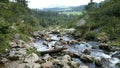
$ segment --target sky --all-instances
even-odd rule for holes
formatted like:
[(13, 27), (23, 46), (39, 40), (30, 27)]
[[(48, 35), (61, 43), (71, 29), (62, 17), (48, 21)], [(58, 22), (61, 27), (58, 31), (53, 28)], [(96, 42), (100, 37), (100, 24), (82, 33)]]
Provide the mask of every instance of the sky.
[[(64, 7), (71, 6), (76, 6), (85, 5), (89, 3), (91, 1), (89, 0), (27, 0), (29, 1), (28, 6), (30, 8), (38, 8), (39, 9), (48, 8), (62, 6), (66, 6)], [(97, 2), (98, 3), (102, 1), (105, 1), (103, 0), (93, 0), (93, 2)]]

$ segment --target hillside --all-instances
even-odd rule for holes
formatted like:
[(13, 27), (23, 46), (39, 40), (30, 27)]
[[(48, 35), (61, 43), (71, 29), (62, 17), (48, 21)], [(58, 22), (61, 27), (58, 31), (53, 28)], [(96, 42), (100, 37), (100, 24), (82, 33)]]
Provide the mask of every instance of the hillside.
[(82, 36), (83, 36), (84, 39), (91, 40), (101, 41), (105, 43), (110, 43), (110, 45), (118, 45), (119, 47), (120, 43), (120, 39), (119, 36), (120, 38), (119, 32), (120, 34), (120, 12), (119, 14), (120, 8), (119, 9), (120, 5), (119, 6), (120, 1), (118, 0), (109, 0), (111, 1), (107, 1), (100, 3), (99, 7), (95, 7), (95, 4), (93, 3), (89, 3), (87, 7), (87, 13), (89, 16), (90, 17), (86, 20), (87, 22), (86, 24), (80, 27), (77, 27), (78, 31), (80, 31)]
[(85, 5), (81, 5), (83, 6), (76, 6), (72, 7), (74, 6), (66, 7), (61, 7), (49, 8), (44, 8), (43, 11), (53, 11), (61, 12), (65, 11), (63, 12), (67, 11), (65, 12), (76, 11), (83, 11), (85, 9)]

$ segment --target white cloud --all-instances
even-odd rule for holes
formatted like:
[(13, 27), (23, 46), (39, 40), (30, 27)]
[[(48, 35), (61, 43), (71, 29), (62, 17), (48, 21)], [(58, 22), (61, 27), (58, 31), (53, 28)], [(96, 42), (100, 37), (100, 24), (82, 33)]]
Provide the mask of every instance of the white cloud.
[[(28, 7), (33, 8), (39, 8), (40, 9), (48, 7), (52, 7), (55, 6), (53, 7), (58, 6), (77, 6), (87, 4), (91, 1), (89, 0), (27, 0), (29, 1), (28, 6)], [(99, 2), (104, 0), (92, 0), (95, 2)]]

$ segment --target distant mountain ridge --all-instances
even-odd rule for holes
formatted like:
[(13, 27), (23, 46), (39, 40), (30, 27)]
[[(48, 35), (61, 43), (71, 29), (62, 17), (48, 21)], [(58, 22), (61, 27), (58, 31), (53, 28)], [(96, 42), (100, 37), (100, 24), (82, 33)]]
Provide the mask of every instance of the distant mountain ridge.
[(82, 5), (80, 6), (76, 6), (64, 7), (60, 7), (48, 8), (44, 8), (43, 11), (55, 11), (59, 12), (66, 11), (83, 11), (84, 10), (86, 5)]

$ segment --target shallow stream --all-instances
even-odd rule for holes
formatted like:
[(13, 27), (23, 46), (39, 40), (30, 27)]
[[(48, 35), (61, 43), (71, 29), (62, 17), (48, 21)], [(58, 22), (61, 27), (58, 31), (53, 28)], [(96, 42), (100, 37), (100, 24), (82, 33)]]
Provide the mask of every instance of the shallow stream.
[[(90, 53), (89, 55), (93, 56), (95, 58), (93, 59), (102, 58), (102, 60), (103, 68), (120, 68), (114, 65), (119, 62), (120, 62), (120, 60), (116, 57), (112, 57), (113, 54), (117, 52), (118, 51), (113, 52), (109, 52), (99, 49), (99, 45), (98, 47), (99, 43), (97, 42), (83, 42), (78, 44), (74, 44), (70, 45), (69, 43), (67, 50), (67, 51), (76, 52), (81, 54), (85, 54), (82, 52), (84, 49), (88, 49)], [(72, 40), (73, 39), (68, 36), (69, 35), (64, 35), (60, 37), (56, 34), (49, 34), (49, 35), (53, 41), (50, 41), (46, 44), (49, 44), (47, 46), (43, 44), (45, 40), (41, 39), (40, 40), (36, 40), (35, 44), (35, 48), (36, 47), (38, 51), (46, 51), (52, 49), (52, 47), (56, 45), (56, 43), (60, 45), (61, 45), (60, 39), (61, 39), (67, 42)], [(83, 62), (78, 58), (74, 58), (74, 57), (71, 59), (81, 65), (86, 65), (90, 67), (88, 68), (102, 68), (97, 66), (96, 67), (95, 62), (91, 63), (87, 63)]]

